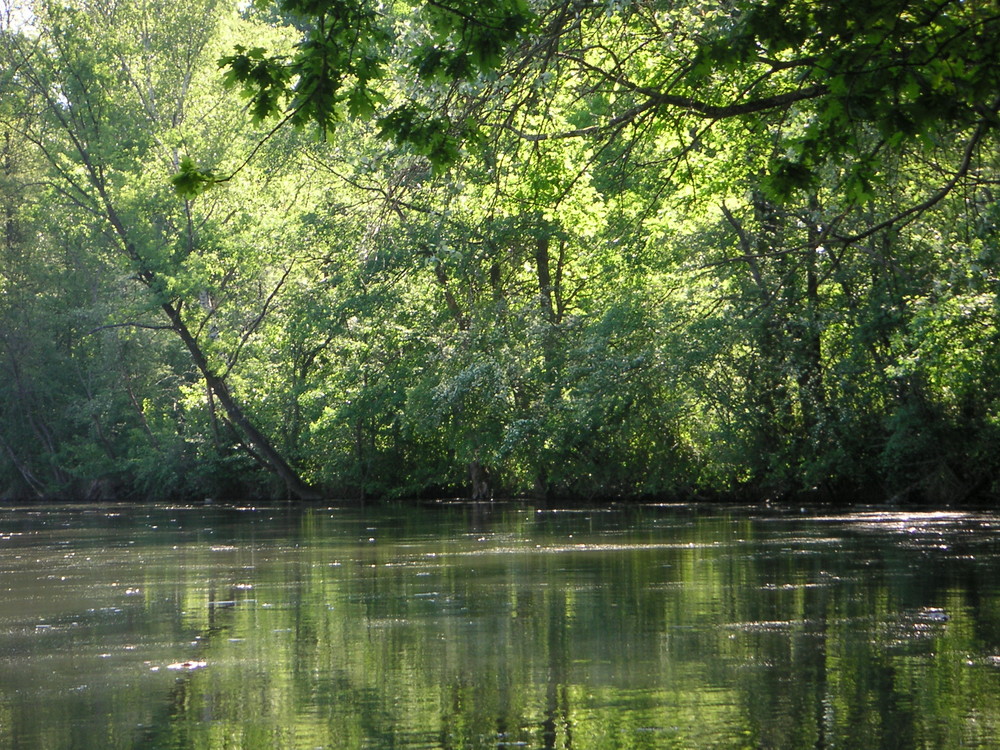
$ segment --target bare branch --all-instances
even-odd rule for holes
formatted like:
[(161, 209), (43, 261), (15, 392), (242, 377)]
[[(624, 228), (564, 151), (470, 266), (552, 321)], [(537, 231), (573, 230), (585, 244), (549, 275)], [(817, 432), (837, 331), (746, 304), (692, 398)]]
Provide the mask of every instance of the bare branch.
[(239, 343), (230, 358), (225, 370), (220, 377), (224, 380), (235, 366), (246, 343), (263, 321), (271, 305), (292, 271), (294, 260), (288, 266), (267, 298), (259, 312), (245, 329)]

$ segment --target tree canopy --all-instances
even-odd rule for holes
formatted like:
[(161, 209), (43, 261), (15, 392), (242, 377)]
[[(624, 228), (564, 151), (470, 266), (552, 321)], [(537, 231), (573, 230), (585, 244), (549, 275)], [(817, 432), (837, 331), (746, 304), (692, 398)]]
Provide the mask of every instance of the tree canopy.
[[(345, 118), (376, 117), (381, 133), (412, 146), (438, 164), (456, 160), (455, 140), (482, 138), (498, 125), (514, 126), (502, 117), (525, 104), (525, 89), (543, 94), (536, 103), (543, 121), (524, 138), (612, 137), (650, 122), (696, 131), (728, 118), (754, 119), (756, 126), (772, 131), (768, 186), (777, 197), (817, 186), (824, 166), (834, 164), (846, 171), (843, 188), (849, 201), (864, 201), (893, 152), (911, 140), (929, 141), (962, 130), (970, 154), (996, 122), (1000, 105), (1000, 13), (992, 1), (897, 0), (886, 3), (745, 2), (691, 3), (557, 1), (530, 6), (526, 1), (396, 3), (390, 12), (374, 2), (303, 2), (278, 0), (276, 10), (295, 18), (303, 31), (291, 54), (268, 54), (264, 47), (244, 48), (223, 59), (227, 80), (249, 98), (254, 119), (284, 117), (297, 124), (313, 123), (326, 134)], [(545, 78), (558, 77), (580, 92), (578, 127), (553, 127), (552, 90), (545, 91)], [(453, 103), (461, 84), (481, 84), (480, 106), (498, 117), (494, 122), (457, 117)], [(509, 78), (514, 85), (506, 90), (483, 84)], [(427, 94), (442, 87), (446, 92), (428, 105)]]
[(81, 3), (35, 0), (29, 13), (8, 11), (0, 34), (3, 245), (1, 291), (0, 491), (8, 495), (271, 496), (557, 495), (575, 497), (787, 495), (797, 493), (949, 501), (996, 495), (998, 431), (998, 115), (1000, 107), (1000, 8), (985, 0), (862, 2), (609, 2), (285, 0), (241, 6), (124, 0)]

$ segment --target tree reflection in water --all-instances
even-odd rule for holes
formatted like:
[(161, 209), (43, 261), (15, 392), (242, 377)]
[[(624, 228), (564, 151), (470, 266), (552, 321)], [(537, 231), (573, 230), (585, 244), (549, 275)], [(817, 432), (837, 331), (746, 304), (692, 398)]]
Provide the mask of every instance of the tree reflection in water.
[(4, 520), (12, 541), (0, 554), (7, 590), (0, 593), (0, 645), (6, 679), (0, 685), (0, 747), (66, 748), (84, 746), (161, 748), (694, 748), (952, 747), (1000, 745), (1000, 553), (1000, 518), (987, 514), (801, 514), (772, 509), (671, 506), (550, 511), (496, 504), (289, 511), (118, 507), (114, 524), (106, 514), (56, 507), (30, 517), (11, 510)]

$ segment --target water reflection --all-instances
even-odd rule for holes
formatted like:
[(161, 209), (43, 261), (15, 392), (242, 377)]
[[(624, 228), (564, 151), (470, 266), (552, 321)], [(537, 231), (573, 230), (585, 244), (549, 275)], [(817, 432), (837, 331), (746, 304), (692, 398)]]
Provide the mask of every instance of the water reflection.
[(0, 519), (0, 748), (743, 748), (940, 748), (1000, 746), (1000, 517), (991, 514), (805, 513), (777, 509), (668, 506), (553, 512), (507, 505), (371, 509), (83, 508), (7, 509)]

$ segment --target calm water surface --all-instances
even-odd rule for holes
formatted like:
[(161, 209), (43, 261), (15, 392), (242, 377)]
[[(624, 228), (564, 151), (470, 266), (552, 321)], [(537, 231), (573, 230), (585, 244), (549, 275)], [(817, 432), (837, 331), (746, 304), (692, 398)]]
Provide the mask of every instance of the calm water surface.
[(0, 749), (131, 748), (736, 748), (1000, 748), (1000, 516), (994, 514), (655, 506), (558, 511), (519, 506), (439, 504), (425, 507), (284, 509), (99, 506), (0, 508)]

